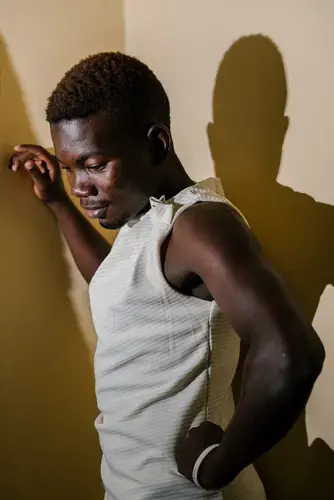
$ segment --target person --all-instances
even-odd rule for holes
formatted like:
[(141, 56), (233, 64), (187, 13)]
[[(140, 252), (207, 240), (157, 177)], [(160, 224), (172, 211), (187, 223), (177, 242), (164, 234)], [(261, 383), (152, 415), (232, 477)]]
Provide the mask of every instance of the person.
[[(107, 500), (189, 499), (220, 499), (221, 492), (241, 471), (278, 442), (291, 429), (304, 407), (324, 362), (324, 350), (319, 338), (279, 276), (262, 253), (260, 246), (243, 216), (224, 196), (219, 179), (211, 178), (196, 182), (189, 177), (176, 154), (171, 136), (169, 100), (161, 83), (147, 66), (135, 58), (120, 53), (108, 52), (91, 56), (81, 61), (67, 72), (49, 98), (46, 115), (55, 149), (55, 157), (38, 145), (17, 145), (10, 166), (15, 171), (22, 165), (32, 177), (35, 194), (55, 215), (79, 269), (88, 283), (93, 318), (97, 336), (95, 363), (96, 391), (100, 414), (95, 423), (103, 452), (101, 471)], [(234, 370), (224, 370), (229, 363), (225, 347), (229, 344), (238, 353), (233, 339), (240, 339), (244, 358), (241, 386), (235, 410), (231, 409), (231, 386)], [(80, 198), (81, 207), (89, 218), (97, 218), (105, 229), (120, 229), (112, 248), (75, 207), (66, 194), (61, 179), (61, 168), (66, 170), (73, 195)], [(210, 418), (212, 407), (221, 408), (225, 403), (227, 414), (218, 421)], [(211, 385), (214, 372), (218, 373), (214, 394)]]

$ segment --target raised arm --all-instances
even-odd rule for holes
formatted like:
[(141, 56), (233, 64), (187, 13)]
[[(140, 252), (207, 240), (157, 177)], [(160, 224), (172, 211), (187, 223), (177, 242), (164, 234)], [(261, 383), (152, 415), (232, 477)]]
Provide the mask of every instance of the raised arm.
[(85, 280), (89, 283), (94, 274), (101, 263), (110, 251), (110, 244), (93, 227), (79, 211), (71, 201), (65, 192), (62, 182), (60, 168), (58, 162), (54, 156), (40, 146), (32, 145), (23, 145), (15, 148), (15, 153), (11, 160), (11, 170), (16, 171), (21, 166), (25, 168), (32, 178), (36, 196), (53, 212), (65, 237), (75, 261), (79, 269)]

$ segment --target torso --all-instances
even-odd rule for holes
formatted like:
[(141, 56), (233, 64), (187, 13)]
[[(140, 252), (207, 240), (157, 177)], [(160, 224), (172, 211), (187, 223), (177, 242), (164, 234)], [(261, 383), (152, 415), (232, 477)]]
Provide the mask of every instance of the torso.
[[(206, 201), (227, 202), (221, 193), (218, 181), (210, 178), (181, 193), (172, 201), (151, 199), (152, 210), (121, 230), (109, 255), (101, 265), (90, 284), (91, 309), (98, 338), (95, 360), (96, 394), (101, 415), (95, 420), (103, 453), (102, 476), (108, 500), (150, 500), (154, 498), (193, 500), (219, 500), (220, 494), (201, 490), (177, 473), (174, 453), (176, 442), (186, 434), (191, 426), (198, 425), (206, 419), (225, 427), (231, 419), (234, 407), (231, 386), (238, 358), (239, 339), (208, 292), (200, 277), (185, 269), (185, 257), (172, 241), (174, 222), (183, 210), (195, 203)], [(235, 487), (242, 492), (234, 497), (262, 500), (258, 486), (253, 496), (238, 479)]]

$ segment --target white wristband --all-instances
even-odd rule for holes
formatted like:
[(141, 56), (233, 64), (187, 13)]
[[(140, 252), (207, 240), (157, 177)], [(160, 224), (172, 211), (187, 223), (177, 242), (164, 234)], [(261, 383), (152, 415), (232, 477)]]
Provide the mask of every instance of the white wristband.
[(201, 484), (199, 483), (198, 476), (199, 469), (202, 464), (202, 463), (209, 453), (219, 446), (219, 444), (213, 444), (208, 447), (202, 451), (202, 452), (197, 459), (194, 465), (192, 475), (193, 482), (199, 487), (202, 488)]

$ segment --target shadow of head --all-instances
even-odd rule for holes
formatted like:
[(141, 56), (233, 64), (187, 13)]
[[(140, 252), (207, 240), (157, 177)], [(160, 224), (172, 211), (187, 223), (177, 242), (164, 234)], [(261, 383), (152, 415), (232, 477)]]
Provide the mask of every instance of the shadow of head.
[(213, 122), (208, 125), (209, 142), (217, 174), (222, 180), (225, 191), (232, 198), (237, 196), (243, 186), (255, 185), (260, 178), (262, 183), (275, 181), (279, 169), (282, 147), (288, 126), (288, 119), (285, 115), (287, 92), (286, 78), (282, 57), (276, 45), (267, 37), (260, 35), (254, 35), (241, 38), (232, 45), (226, 53), (219, 67), (215, 83), (213, 97)]
[[(287, 84), (283, 58), (275, 42), (262, 35), (251, 35), (239, 39), (225, 53), (217, 72), (213, 95), (213, 122), (208, 125), (209, 142), (217, 176), (221, 178), (226, 196), (242, 211), (249, 221), (264, 250), (272, 262), (284, 275), (303, 304), (310, 318), (313, 318), (321, 294), (328, 283), (332, 283), (334, 276), (332, 262), (334, 244), (331, 234), (325, 227), (333, 226), (333, 207), (315, 201), (309, 196), (295, 191), (277, 182), (284, 140), (290, 122), (285, 113), (287, 98)], [(312, 272), (312, 283), (308, 278)]]

